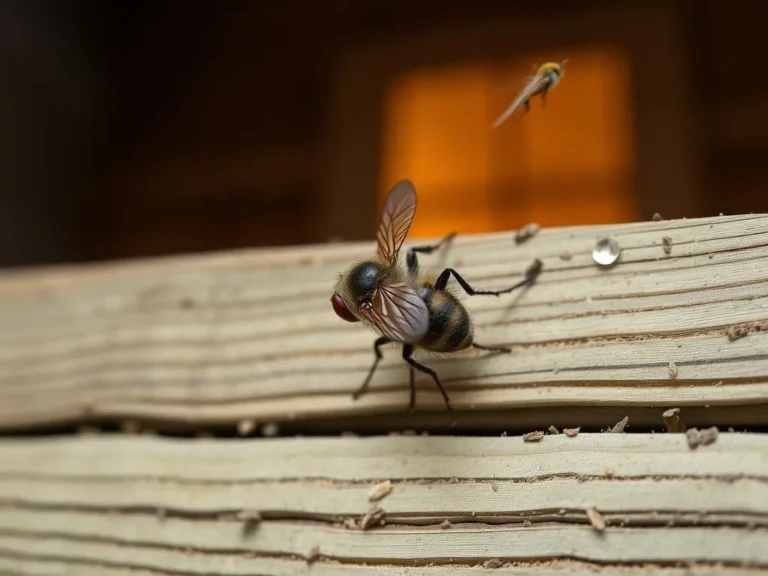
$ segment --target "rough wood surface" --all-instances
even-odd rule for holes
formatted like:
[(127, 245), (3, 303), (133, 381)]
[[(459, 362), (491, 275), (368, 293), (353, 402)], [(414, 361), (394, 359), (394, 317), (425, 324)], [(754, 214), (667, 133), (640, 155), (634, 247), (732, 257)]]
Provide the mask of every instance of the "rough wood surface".
[[(768, 570), (768, 436), (725, 432), (714, 443), (691, 450), (681, 434), (614, 434), (548, 435), (540, 443), (526, 443), (520, 438), (384, 437), (319, 439), (181, 440), (119, 436), (5, 440), (0, 446), (0, 569), (16, 574), (122, 574), (127, 567), (142, 570), (141, 574), (314, 575), (347, 574), (438, 575), (453, 567), (449, 574), (586, 574), (615, 572), (667, 574), (716, 573), (717, 568)], [(373, 506), (381, 507), (385, 524), (362, 530), (354, 524)], [(392, 483), (392, 491), (375, 504), (368, 501), (371, 488), (384, 480)], [(587, 510), (603, 519), (605, 527), (590, 522)], [(304, 559), (314, 548), (319, 556), (311, 566)], [(242, 513), (262, 518), (258, 523), (244, 521)]]
[[(4, 273), (0, 286), (0, 428), (7, 429), (102, 418), (141, 419), (177, 424), (234, 426), (243, 419), (292, 423), (314, 420), (320, 426), (445, 423), (442, 401), (430, 380), (418, 377), (417, 409), (427, 416), (403, 414), (408, 401), (407, 371), (397, 351), (389, 348), (367, 395), (354, 403), (350, 394), (361, 383), (373, 359), (373, 333), (335, 317), (328, 301), (336, 275), (355, 259), (372, 253), (372, 243), (276, 249), (88, 266)], [(517, 281), (534, 257), (544, 260), (544, 270), (536, 285), (516, 296), (464, 298), (477, 323), (477, 339), (485, 343), (511, 345), (512, 355), (492, 355), (474, 352), (424, 360), (444, 378), (461, 423), (491, 426), (604, 425), (630, 414), (630, 425), (662, 424), (661, 411), (680, 406), (691, 424), (768, 424), (768, 215), (740, 216), (547, 230), (518, 246), (510, 233), (460, 237), (445, 252), (420, 259), (427, 267), (456, 266), (473, 285), (496, 289)], [(623, 249), (620, 263), (608, 271), (597, 267), (590, 256), (595, 240), (613, 234)], [(663, 237), (671, 237), (671, 254), (664, 253)]]

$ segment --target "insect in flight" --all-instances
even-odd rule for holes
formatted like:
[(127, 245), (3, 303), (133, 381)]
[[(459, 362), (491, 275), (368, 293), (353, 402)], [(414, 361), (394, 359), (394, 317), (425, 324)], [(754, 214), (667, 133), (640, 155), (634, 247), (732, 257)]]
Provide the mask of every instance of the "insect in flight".
[(391, 189), (385, 202), (377, 234), (377, 249), (375, 256), (352, 265), (338, 278), (331, 301), (335, 314), (349, 322), (361, 322), (380, 334), (373, 345), (375, 359), (364, 382), (352, 395), (356, 400), (367, 388), (382, 356), (381, 347), (388, 343), (402, 344), (402, 358), (410, 367), (410, 394), (409, 411), (413, 410), (415, 402), (415, 369), (430, 376), (438, 388), (453, 422), (453, 410), (448, 396), (436, 372), (411, 357), (417, 348), (436, 353), (451, 353), (472, 347), (483, 350), (499, 352), (511, 352), (507, 347), (482, 345), (474, 340), (474, 328), (470, 314), (447, 285), (451, 275), (468, 295), (489, 295), (498, 296), (533, 283), (542, 269), (541, 261), (536, 259), (528, 269), (523, 280), (506, 289), (498, 290), (475, 290), (454, 268), (446, 268), (438, 275), (426, 274), (419, 269), (417, 253), (430, 254), (455, 237), (456, 233), (451, 233), (436, 244), (412, 247), (407, 251), (405, 269), (399, 261), (399, 253), (415, 214), (417, 200), (415, 188), (409, 180), (401, 180)]
[(525, 113), (530, 110), (530, 99), (536, 95), (541, 95), (543, 106), (545, 104), (548, 91), (559, 83), (564, 74), (565, 66), (567, 59), (559, 63), (553, 62), (545, 63), (538, 67), (533, 75), (526, 78), (526, 84), (512, 103), (494, 123), (493, 127), (497, 128), (511, 116), (519, 106), (523, 105)]

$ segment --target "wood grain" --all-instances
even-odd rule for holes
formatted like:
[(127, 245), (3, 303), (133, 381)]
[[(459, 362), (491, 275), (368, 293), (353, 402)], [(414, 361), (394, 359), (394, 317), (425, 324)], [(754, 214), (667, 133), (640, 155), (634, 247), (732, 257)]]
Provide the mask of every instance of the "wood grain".
[[(141, 574), (307, 574), (438, 575), (450, 568), (450, 574), (587, 574), (616, 572), (666, 574), (713, 573), (727, 565), (729, 573), (768, 571), (768, 439), (764, 435), (725, 433), (712, 444), (691, 450), (681, 434), (614, 434), (548, 435), (539, 443), (526, 443), (519, 437), (492, 438), (390, 437), (311, 439), (177, 440), (126, 436), (31, 438), (4, 441), (0, 446), (0, 568), (18, 574), (104, 573), (121, 574), (135, 568)], [(349, 524), (370, 510), (369, 489), (383, 480), (390, 480), (394, 489), (376, 504), (384, 510), (385, 525), (362, 530)], [(602, 532), (590, 525), (586, 510), (594, 507), (607, 523)], [(259, 512), (263, 521), (254, 525), (239, 519), (241, 511)], [(303, 558), (316, 546), (320, 556), (311, 566)], [(488, 573), (482, 565), (499, 566)]]
[[(336, 318), (328, 301), (336, 275), (354, 260), (372, 253), (371, 242), (250, 251), (4, 273), (0, 288), (0, 430), (104, 419), (134, 419), (179, 426), (234, 426), (243, 419), (297, 426), (379, 428), (397, 424), (446, 426), (442, 401), (431, 381), (418, 376), (417, 414), (407, 415), (407, 370), (395, 349), (388, 349), (368, 393), (354, 403), (350, 394), (361, 383), (373, 359), (374, 334)], [(739, 216), (546, 230), (522, 245), (514, 245), (512, 232), (460, 237), (443, 253), (420, 258), (423, 264), (435, 270), (448, 264), (457, 268), (474, 286), (499, 289), (518, 280), (534, 257), (544, 261), (544, 271), (535, 286), (511, 296), (463, 298), (476, 321), (478, 342), (512, 346), (512, 354), (496, 355), (473, 352), (423, 360), (440, 374), (459, 413), (459, 426), (607, 425), (629, 413), (632, 425), (662, 425), (661, 411), (680, 406), (689, 424), (767, 425), (768, 419), (768, 215)], [(590, 257), (595, 240), (605, 235), (613, 235), (623, 248), (620, 263), (608, 271), (597, 267)], [(730, 340), (728, 330), (744, 323), (746, 336)], [(672, 239), (671, 255), (661, 248), (664, 235)]]

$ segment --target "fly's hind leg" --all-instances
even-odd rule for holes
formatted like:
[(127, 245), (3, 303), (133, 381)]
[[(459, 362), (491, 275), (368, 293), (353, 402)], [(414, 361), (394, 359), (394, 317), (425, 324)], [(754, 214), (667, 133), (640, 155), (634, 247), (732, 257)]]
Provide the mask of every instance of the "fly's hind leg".
[(415, 402), (415, 384), (413, 374), (414, 369), (428, 375), (432, 378), (439, 390), (443, 398), (449, 415), (451, 427), (455, 426), (455, 419), (453, 409), (450, 403), (450, 400), (436, 372), (433, 370), (419, 363), (411, 357), (415, 349), (410, 344), (403, 346), (402, 358), (411, 366), (411, 402)]
[(486, 346), (473, 341), (471, 345), (474, 348), (486, 351), (494, 352), (507, 353), (511, 353), (511, 349), (507, 347), (497, 346)]
[(451, 268), (446, 268), (439, 276), (435, 284), (436, 290), (444, 290), (447, 286), (448, 281), (451, 275), (452, 275), (468, 295), (472, 296), (479, 295), (492, 295), (499, 296), (510, 292), (533, 283), (541, 272), (543, 265), (539, 259), (535, 259), (526, 271), (524, 279), (508, 288), (500, 290), (479, 290), (475, 289), (457, 272)]
[(406, 255), (406, 259), (408, 271), (411, 276), (415, 276), (418, 272), (418, 262), (417, 253), (430, 254), (444, 245), (452, 241), (457, 234), (456, 232), (452, 232), (435, 244), (429, 245), (416, 246), (409, 248)]
[(362, 393), (366, 390), (370, 382), (379, 362), (382, 358), (380, 347), (392, 341), (383, 336), (378, 338), (374, 343), (374, 349), (375, 359), (364, 382), (352, 395), (353, 400), (357, 400)]

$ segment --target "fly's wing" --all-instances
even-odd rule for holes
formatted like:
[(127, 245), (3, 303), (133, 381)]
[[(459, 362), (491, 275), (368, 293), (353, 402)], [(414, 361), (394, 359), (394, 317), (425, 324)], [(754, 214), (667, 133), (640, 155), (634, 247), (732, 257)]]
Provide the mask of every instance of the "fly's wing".
[(384, 206), (377, 234), (377, 256), (384, 261), (393, 264), (397, 261), (399, 251), (406, 237), (414, 217), (417, 203), (415, 188), (409, 180), (401, 180), (393, 187), (389, 193)]
[(547, 77), (535, 76), (529, 82), (512, 103), (494, 123), (492, 127), (496, 128), (508, 119), (518, 107), (537, 93), (545, 88), (548, 82)]
[(395, 342), (413, 344), (421, 340), (427, 334), (429, 322), (429, 312), (425, 303), (414, 290), (404, 284), (384, 284), (380, 285), (370, 307), (361, 309), (363, 316), (386, 337)]

